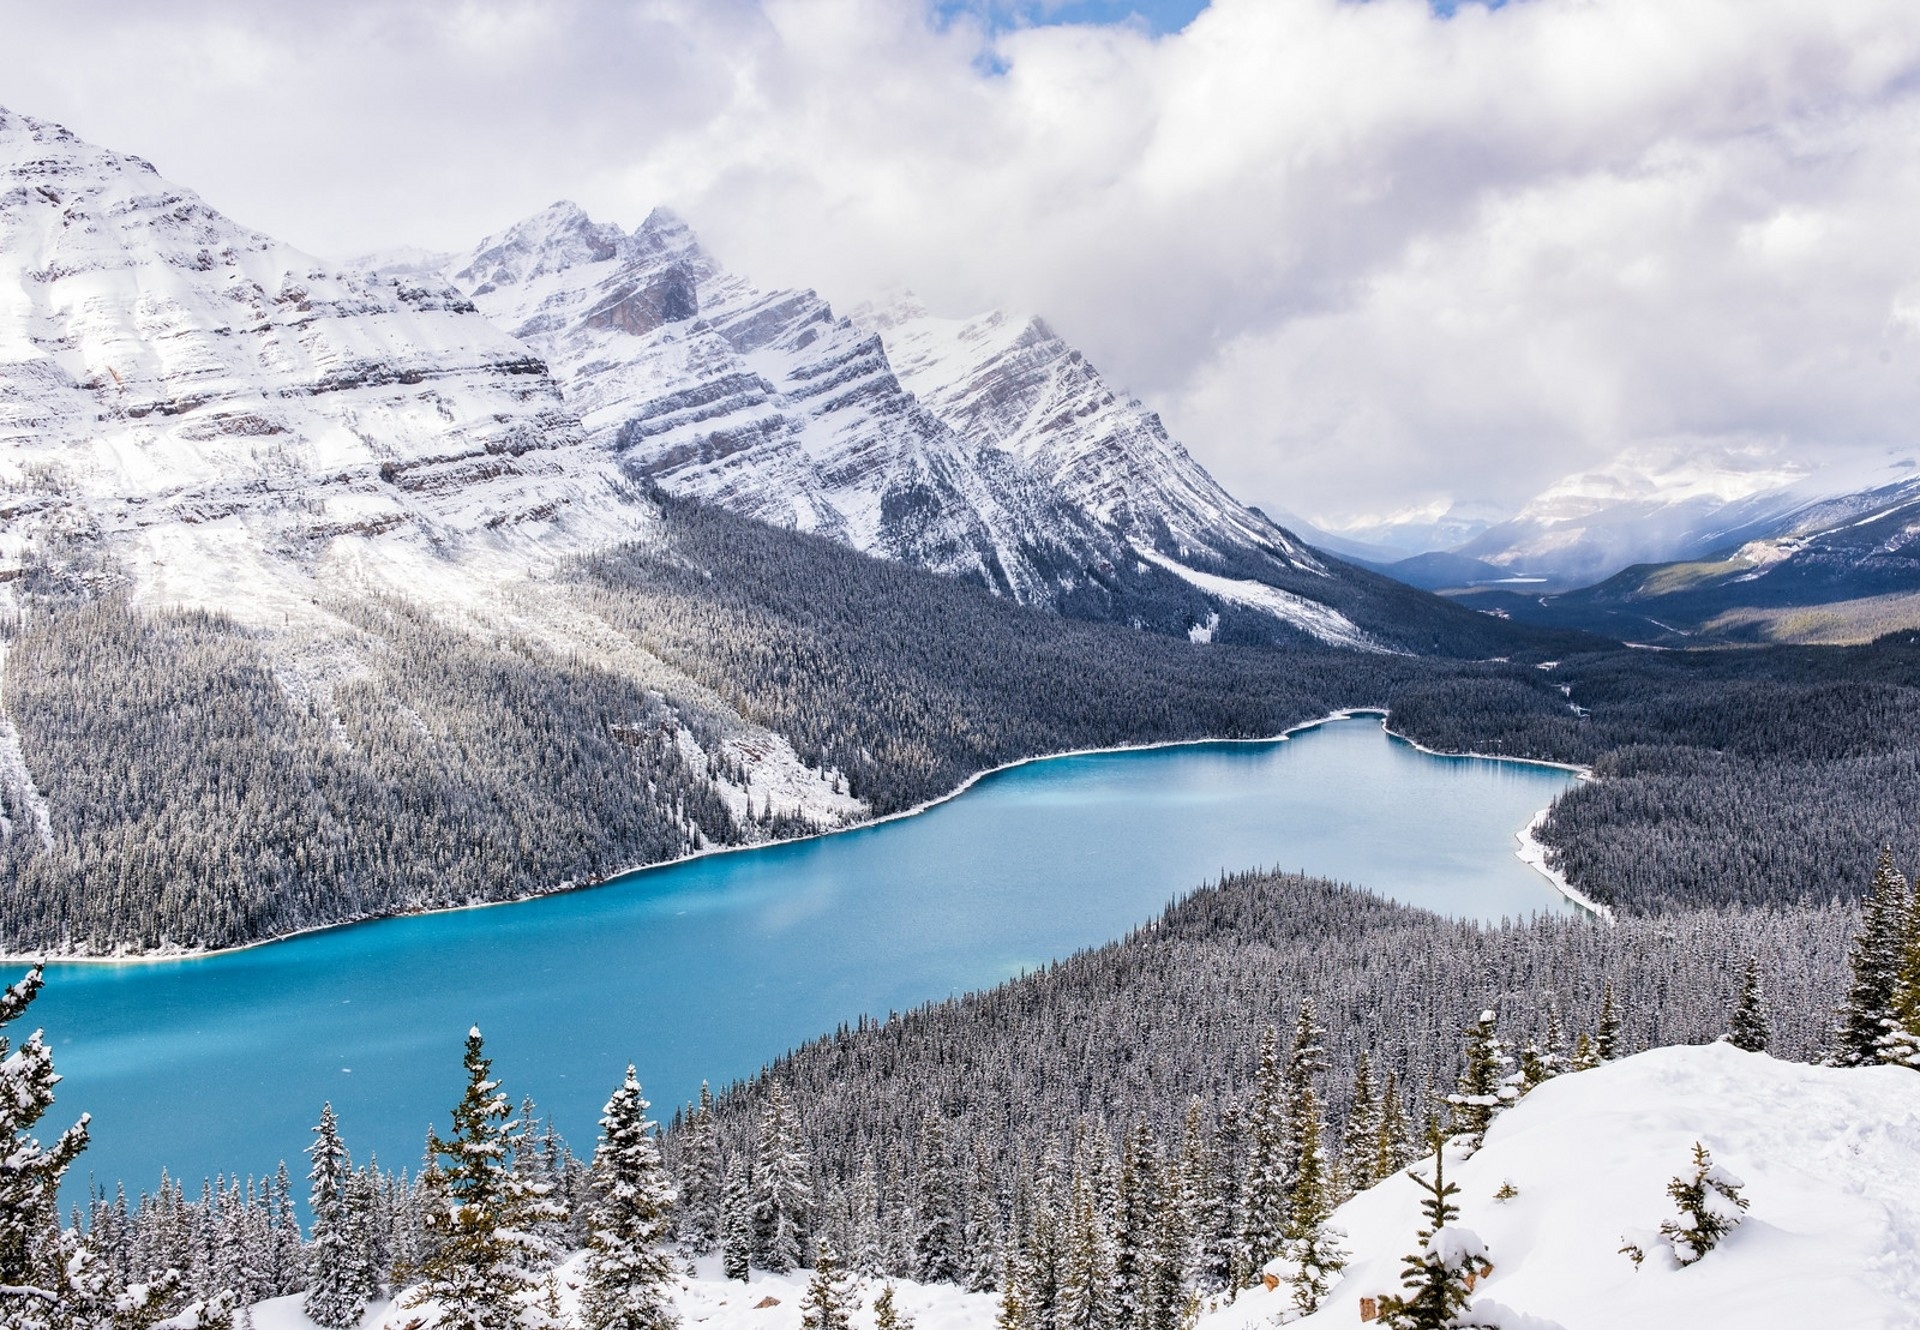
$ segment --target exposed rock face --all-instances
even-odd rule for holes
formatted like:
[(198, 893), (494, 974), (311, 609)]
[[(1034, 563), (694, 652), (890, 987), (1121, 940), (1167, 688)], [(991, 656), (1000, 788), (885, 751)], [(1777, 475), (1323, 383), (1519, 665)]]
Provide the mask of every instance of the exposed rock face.
[(0, 110), (0, 481), (13, 517), (0, 558), (53, 531), (102, 537), (144, 588), (166, 600), (213, 603), (245, 615), (262, 612), (235, 591), (241, 583), (364, 553), (340, 548), (378, 536), (442, 555), (463, 539), (494, 543), (520, 528), (544, 542), (572, 521), (597, 532), (646, 520), (616, 468), (596, 457), (544, 364), (443, 281), (377, 279), (334, 271), (313, 258), (235, 223), (140, 160), (87, 144), (59, 126)]
[(1046, 482), (1054, 492), (1128, 540), (1181, 560), (1208, 554), (1235, 560), (1255, 550), (1282, 567), (1319, 572), (1323, 565), (1286, 532), (1232, 498), (1167, 432), (1157, 414), (1116, 394), (1089, 362), (1041, 320), (994, 313), (968, 320), (935, 318), (909, 298), (865, 315), (881, 332), (901, 381), (950, 427), (977, 445), (1004, 449)]
[(460, 264), (453, 278), (486, 313), (549, 360), (592, 437), (618, 454), (630, 474), (773, 522), (827, 535), (869, 552), (980, 581), (1024, 601), (1050, 602), (1063, 585), (1123, 556), (1120, 542), (1007, 455), (985, 452), (964, 439), (899, 383), (880, 335), (839, 316), (814, 292), (762, 291), (720, 269), (678, 217), (656, 210), (631, 236), (563, 202), (486, 241)]

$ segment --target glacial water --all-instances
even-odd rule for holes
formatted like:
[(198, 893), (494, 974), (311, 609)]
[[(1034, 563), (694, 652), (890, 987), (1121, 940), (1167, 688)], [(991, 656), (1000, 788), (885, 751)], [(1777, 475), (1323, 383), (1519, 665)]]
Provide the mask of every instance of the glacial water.
[(124, 966), (54, 966), (33, 1014), (52, 1040), (64, 1079), (51, 1130), (90, 1110), (95, 1141), (75, 1175), (151, 1189), (164, 1166), (196, 1192), (203, 1175), (269, 1173), (283, 1158), (296, 1178), (323, 1099), (333, 1102), (356, 1159), (417, 1168), (427, 1125), (444, 1122), (461, 1084), (462, 1037), (477, 1022), (508, 1093), (532, 1096), (582, 1154), (591, 1151), (599, 1109), (631, 1060), (660, 1116), (695, 1094), (703, 1077), (718, 1087), (833, 1026), (990, 984), (1123, 933), (1226, 868), (1304, 869), (1456, 916), (1495, 919), (1570, 908), (1543, 877), (1515, 857), (1515, 835), (1573, 779), (1559, 769), (1482, 759), (1435, 757), (1385, 735), (1378, 717), (1354, 717), (1266, 743), (1201, 745), (1046, 760), (999, 773), (923, 814), (806, 842), (711, 856), (527, 903), (354, 925), (217, 957)]

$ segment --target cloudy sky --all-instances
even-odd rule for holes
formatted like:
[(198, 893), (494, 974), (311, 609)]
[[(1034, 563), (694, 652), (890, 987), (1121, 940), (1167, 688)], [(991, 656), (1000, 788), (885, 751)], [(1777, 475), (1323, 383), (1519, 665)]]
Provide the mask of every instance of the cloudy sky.
[(1906, 449), (1920, 420), (1920, 4), (1912, 0), (1520, 0), (1501, 6), (1369, 0), (405, 0), (0, 0), (0, 103), (145, 157), (241, 220), (330, 257), (405, 244), (456, 249), (562, 196), (629, 225), (663, 202), (689, 217), (724, 263), (766, 283), (809, 285), (846, 304), (903, 284), (948, 313), (1001, 305), (1041, 311), (1118, 383), (1156, 406), (1197, 455), (1247, 500), (1326, 518), (1454, 499), (1516, 503), (1563, 475), (1636, 447), (1822, 457), (1847, 449)]

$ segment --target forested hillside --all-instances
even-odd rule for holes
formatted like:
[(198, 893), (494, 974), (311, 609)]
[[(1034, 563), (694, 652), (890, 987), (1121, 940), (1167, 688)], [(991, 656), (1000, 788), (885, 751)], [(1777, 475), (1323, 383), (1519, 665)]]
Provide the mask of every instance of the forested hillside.
[(1599, 780), (1579, 786), (1558, 801), (1539, 834), (1569, 878), (1598, 900), (1636, 911), (1682, 910), (1717, 904), (1816, 903), (1857, 896), (1866, 889), (1878, 849), (1889, 844), (1905, 856), (1919, 847), (1911, 811), (1920, 801), (1920, 647), (1909, 632), (1856, 648), (1729, 649), (1688, 652), (1619, 651), (1578, 655), (1525, 679), (1454, 679), (1396, 694), (1393, 728), (1435, 748), (1496, 752), (1591, 764)]
[(1337, 650), (1204, 644), (1026, 609), (971, 587), (685, 501), (661, 500), (658, 539), (575, 561), (530, 592), (619, 647), (590, 657), (388, 598), (333, 602), (331, 638), (307, 652), (345, 660), (320, 688), (289, 675), (283, 642), (215, 615), (135, 611), (115, 597), (110, 567), (81, 580), (33, 573), (26, 612), (8, 621), (0, 700), (17, 733), (19, 764), (0, 763), (0, 950), (86, 954), (232, 945), (342, 920), (535, 894), (699, 849), (819, 830), (827, 815), (772, 802), (721, 755), (723, 737), (744, 727), (790, 740), (815, 785), (874, 815), (911, 807), (1000, 762), (1061, 750), (1195, 738), (1267, 736), (1344, 706), (1390, 706), (1393, 728), (1433, 747), (1592, 763), (1603, 778), (1563, 798), (1542, 834), (1577, 887), (1634, 911), (1845, 898), (1864, 889), (1876, 844), (1909, 845), (1908, 811), (1920, 798), (1920, 650), (1899, 639), (1860, 649), (1699, 653), (1591, 652), (1560, 660), (1466, 662)]

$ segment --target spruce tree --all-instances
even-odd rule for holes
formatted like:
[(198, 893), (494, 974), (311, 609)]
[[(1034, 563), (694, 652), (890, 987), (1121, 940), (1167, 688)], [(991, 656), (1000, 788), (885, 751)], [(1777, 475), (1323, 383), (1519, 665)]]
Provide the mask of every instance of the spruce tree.
[(923, 1119), (919, 1140), (919, 1162), (914, 1210), (915, 1227), (914, 1246), (917, 1279), (926, 1283), (955, 1283), (962, 1272), (957, 1198), (945, 1121), (936, 1113), (929, 1112)]
[(1180, 1268), (1183, 1285), (1208, 1293), (1225, 1288), (1232, 1272), (1231, 1212), (1221, 1192), (1219, 1161), (1215, 1142), (1206, 1122), (1204, 1102), (1196, 1095), (1188, 1103), (1183, 1132), (1179, 1170), (1179, 1198), (1184, 1252)]
[(1327, 1068), (1324, 1043), (1327, 1030), (1318, 1023), (1315, 1003), (1309, 998), (1303, 1000), (1299, 1009), (1286, 1071), (1285, 1088), (1287, 1123), (1283, 1164), (1286, 1177), (1290, 1179), (1296, 1174), (1307, 1145), (1307, 1129), (1302, 1115), (1312, 1094), (1315, 1081)]
[(973, 1154), (973, 1164), (961, 1242), (964, 1282), (970, 1292), (989, 1292), (996, 1288), (1001, 1266), (1002, 1235), (1000, 1192), (985, 1142), (977, 1142)]
[(348, 1208), (348, 1183), (352, 1170), (349, 1154), (339, 1134), (336, 1116), (329, 1103), (325, 1103), (308, 1152), (311, 1159), (309, 1205), (312, 1222), (309, 1250), (310, 1285), (303, 1303), (303, 1311), (312, 1322), (329, 1330), (346, 1330), (359, 1322), (371, 1292), (357, 1234), (352, 1230)]
[(1892, 991), (1890, 1009), (1878, 1047), (1879, 1061), (1920, 1070), (1920, 885), (1908, 894), (1908, 906)]
[(1834, 1061), (1841, 1066), (1871, 1065), (1882, 1061), (1882, 1042), (1895, 1018), (1895, 1009), (1906, 950), (1910, 905), (1906, 880), (1894, 865), (1890, 849), (1883, 849), (1862, 909), (1861, 922), (1850, 951), (1851, 983), (1838, 1020)]
[(1112, 1330), (1116, 1312), (1116, 1251), (1107, 1208), (1102, 1204), (1099, 1182), (1091, 1169), (1077, 1169), (1070, 1194), (1066, 1232), (1060, 1256), (1059, 1289), (1055, 1324), (1059, 1330)]
[(726, 1278), (744, 1282), (748, 1280), (754, 1249), (754, 1210), (750, 1178), (744, 1158), (736, 1156), (727, 1167), (723, 1192), (721, 1253), (723, 1270)]
[(1611, 979), (1604, 983), (1601, 1004), (1593, 1046), (1594, 1055), (1599, 1062), (1612, 1061), (1623, 1055), (1622, 1030)]
[(1770, 1021), (1762, 986), (1757, 958), (1750, 958), (1747, 963), (1738, 1004), (1730, 1019), (1728, 1041), (1736, 1047), (1749, 1052), (1766, 1052), (1771, 1039)]
[(1418, 1250), (1403, 1257), (1402, 1284), (1405, 1293), (1385, 1295), (1378, 1299), (1378, 1323), (1385, 1330), (1446, 1330), (1463, 1324), (1471, 1294), (1470, 1282), (1492, 1269), (1484, 1246), (1471, 1231), (1453, 1226), (1459, 1212), (1453, 1201), (1460, 1188), (1444, 1180), (1444, 1147), (1438, 1133), (1433, 1134), (1434, 1172), (1430, 1181), (1415, 1174), (1415, 1182), (1425, 1194), (1421, 1207), (1427, 1223), (1417, 1234)]
[(675, 1190), (663, 1166), (654, 1127), (634, 1069), (630, 1064), (624, 1080), (607, 1103), (600, 1121), (601, 1133), (591, 1167), (594, 1208), (580, 1305), (582, 1323), (590, 1330), (669, 1330), (679, 1322), (671, 1299), (675, 1273), (668, 1249)]
[[(84, 1114), (49, 1147), (43, 1147), (31, 1132), (55, 1102), (54, 1087), (60, 1079), (41, 1031), (35, 1029), (16, 1049), (2, 1032), (0, 1035), (0, 1180), (0, 1323), (23, 1326), (54, 1323), (54, 1314), (73, 1300), (69, 1277), (78, 1254), (78, 1235), (63, 1234), (58, 1211), (58, 1191), (65, 1173), (88, 1144), (89, 1116)], [(0, 1032), (22, 1017), (43, 986), (43, 970), (37, 966), (0, 994)]]
[(420, 1282), (407, 1301), (409, 1306), (438, 1303), (442, 1330), (509, 1330), (519, 1324), (532, 1281), (510, 1227), (517, 1202), (511, 1170), (513, 1139), (510, 1102), (493, 1078), (478, 1026), (468, 1032), (464, 1060), (468, 1082), (452, 1114), (452, 1131), (445, 1139), (430, 1131), (429, 1151), (436, 1177), (431, 1205), (421, 1217), (432, 1247), (417, 1271)]
[(843, 1269), (837, 1254), (830, 1243), (823, 1239), (816, 1246), (814, 1272), (801, 1304), (801, 1330), (850, 1330), (850, 1309), (853, 1302), (852, 1281)]
[(792, 1270), (801, 1263), (810, 1223), (811, 1199), (810, 1165), (799, 1143), (798, 1126), (783, 1087), (777, 1084), (770, 1089), (760, 1127), (752, 1178), (754, 1258), (761, 1268), (776, 1274)]
[(1377, 1171), (1378, 1160), (1377, 1143), (1380, 1132), (1381, 1105), (1376, 1095), (1367, 1054), (1363, 1052), (1357, 1056), (1348, 1115), (1342, 1135), (1338, 1166), (1339, 1186), (1335, 1189), (1350, 1194), (1365, 1190), (1384, 1178), (1385, 1174)]
[(1704, 1145), (1697, 1141), (1693, 1148), (1693, 1167), (1691, 1173), (1673, 1178), (1666, 1189), (1680, 1211), (1678, 1218), (1662, 1222), (1660, 1232), (1669, 1242), (1679, 1263), (1684, 1266), (1697, 1262), (1721, 1242), (1742, 1220), (1749, 1203), (1740, 1193), (1744, 1183), (1713, 1162)]
[(1466, 1032), (1465, 1064), (1455, 1091), (1447, 1096), (1453, 1133), (1469, 1150), (1477, 1149), (1494, 1117), (1518, 1096), (1518, 1088), (1507, 1072), (1512, 1060), (1505, 1051), (1504, 1043), (1498, 1038), (1496, 1012), (1487, 1008)]
[(1411, 1162), (1410, 1129), (1396, 1073), (1389, 1071), (1381, 1091), (1378, 1135), (1376, 1140), (1373, 1170), (1378, 1181), (1396, 1174)]
[(1242, 1180), (1233, 1281), (1242, 1286), (1254, 1279), (1261, 1267), (1277, 1253), (1284, 1236), (1288, 1183), (1286, 1157), (1290, 1147), (1286, 1080), (1279, 1060), (1277, 1032), (1270, 1027), (1263, 1039), (1253, 1094), (1245, 1115), (1246, 1161)]
[[(897, 1308), (895, 1284), (888, 1280), (875, 1297), (872, 1309), (876, 1330), (914, 1330), (914, 1320)], [(1011, 1290), (1016, 1282), (1010, 1278), (1005, 1281), (1005, 1286)]]
[(1347, 1254), (1338, 1242), (1342, 1235), (1328, 1223), (1334, 1204), (1331, 1170), (1325, 1157), (1321, 1112), (1312, 1085), (1305, 1085), (1297, 1115), (1302, 1133), (1303, 1148), (1293, 1182), (1283, 1249), (1292, 1273), (1294, 1308), (1301, 1317), (1313, 1314), (1345, 1263)]
[(697, 1105), (678, 1134), (680, 1238), (691, 1253), (704, 1256), (716, 1250), (720, 1240), (720, 1216), (723, 1181), (718, 1139), (714, 1120), (713, 1097), (709, 1086), (703, 1081)]

